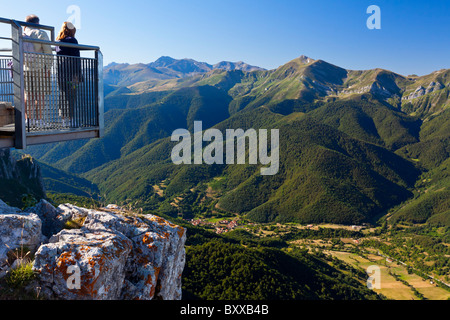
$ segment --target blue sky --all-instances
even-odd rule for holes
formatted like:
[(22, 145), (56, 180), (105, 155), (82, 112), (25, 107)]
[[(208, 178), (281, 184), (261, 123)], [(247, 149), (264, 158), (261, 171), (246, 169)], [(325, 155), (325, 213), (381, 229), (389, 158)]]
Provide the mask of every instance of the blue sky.
[[(39, 15), (42, 23), (58, 27), (71, 16), (66, 11), (71, 4), (80, 7), (81, 28), (76, 35), (80, 43), (98, 45), (102, 48), (106, 62), (149, 63), (164, 55), (176, 58), (189, 58), (213, 64), (223, 60), (232, 61), (242, 61), (269, 69), (275, 68), (301, 55), (324, 60), (342, 67), (355, 70), (377, 68), (384, 68), (404, 75), (413, 74), (423, 75), (444, 68), (450, 68), (450, 1), (442, 0), (421, 1), (411, 0), (306, 0), (221, 0), (149, 0), (145, 1), (129, 0), (123, 1), (109, 0), (20, 0), (12, 1), (0, 0), (0, 16), (21, 20), (30, 12)], [(370, 14), (366, 13), (367, 7), (372, 4), (381, 7), (381, 30), (370, 30), (365, 26)]]

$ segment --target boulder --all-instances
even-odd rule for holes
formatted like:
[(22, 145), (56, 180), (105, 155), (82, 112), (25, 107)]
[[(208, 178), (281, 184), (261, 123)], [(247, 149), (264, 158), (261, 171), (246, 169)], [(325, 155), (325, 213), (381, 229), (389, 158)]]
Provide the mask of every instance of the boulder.
[(51, 238), (50, 243), (40, 247), (35, 256), (34, 270), (38, 272), (42, 294), (48, 298), (52, 298), (68, 300), (114, 300), (120, 297), (125, 274), (124, 269), (127, 258), (131, 250), (132, 244), (128, 238), (119, 233), (102, 230), (93, 231), (83, 228), (72, 230), (64, 230)]
[[(136, 215), (117, 206), (111, 206), (97, 210), (86, 209), (69, 204), (62, 205), (56, 208), (44, 200), (24, 212), (17, 208), (11, 207), (0, 201), (0, 276), (4, 276), (9, 269), (19, 265), (25, 261), (19, 256), (12, 254), (16, 248), (34, 253), (33, 269), (38, 276), (33, 285), (34, 289), (39, 287), (41, 296), (50, 299), (75, 300), (103, 300), (134, 299), (149, 300), (153, 299), (174, 300), (181, 299), (181, 277), (185, 263), (185, 248), (186, 234), (185, 229), (155, 215)], [(63, 229), (64, 226), (76, 227), (72, 229)], [(76, 224), (65, 224), (69, 221), (76, 221)]]
[(67, 204), (57, 207), (58, 213), (56, 217), (58, 221), (76, 220), (83, 222), (80, 229), (63, 230), (52, 236), (47, 244), (41, 246), (36, 254), (33, 269), (38, 273), (43, 296), (53, 299), (134, 299), (150, 300), (155, 299), (174, 300), (181, 299), (181, 276), (185, 262), (185, 252), (184, 245), (186, 238), (185, 229), (156, 216), (131, 214), (113, 206), (99, 210), (92, 210)]
[(42, 224), (42, 233), (45, 237), (49, 238), (63, 229), (64, 223), (64, 217), (61, 216), (61, 210), (57, 209), (47, 201), (43, 199), (37, 204), (33, 207), (26, 209), (27, 212), (30, 212), (38, 215), (41, 220)]
[(30, 251), (33, 252), (37, 249), (40, 244), (42, 235), (41, 230), (42, 226), (41, 221), (37, 215), (33, 213), (26, 213), (17, 208), (11, 207), (0, 200), (0, 278), (6, 275), (6, 273), (11, 267), (16, 259), (21, 259), (20, 254)]

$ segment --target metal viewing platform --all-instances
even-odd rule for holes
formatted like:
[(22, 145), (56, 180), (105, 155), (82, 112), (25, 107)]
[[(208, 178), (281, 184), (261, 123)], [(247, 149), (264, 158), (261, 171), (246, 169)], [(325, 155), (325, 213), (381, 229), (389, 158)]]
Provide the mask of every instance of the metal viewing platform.
[[(72, 140), (95, 138), (102, 138), (104, 125), (103, 92), (103, 57), (99, 47), (60, 42), (55, 42), (55, 31), (53, 27), (0, 18), (0, 24), (11, 25), (11, 34), (7, 36), (0, 35), (0, 148), (8, 148), (25, 149), (27, 146)], [(24, 27), (43, 30), (50, 33), (50, 41), (40, 40), (25, 36), (23, 32)], [(80, 49), (81, 57), (56, 55), (56, 46)], [(52, 54), (38, 53), (31, 50), (29, 44), (40, 44), (51, 49)]]

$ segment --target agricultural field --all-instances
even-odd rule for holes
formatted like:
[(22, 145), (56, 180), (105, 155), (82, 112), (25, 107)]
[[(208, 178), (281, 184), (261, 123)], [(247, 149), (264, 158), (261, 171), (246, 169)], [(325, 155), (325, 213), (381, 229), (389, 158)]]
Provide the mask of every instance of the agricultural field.
[[(373, 254), (363, 257), (357, 254), (347, 252), (331, 251), (324, 251), (325, 254), (329, 254), (358, 269), (367, 270), (368, 267), (375, 265), (379, 267), (381, 272), (381, 289), (373, 289), (378, 293), (382, 294), (389, 299), (398, 300), (421, 300), (425, 299), (434, 300), (445, 300), (450, 299), (450, 292), (444, 289), (439, 287), (433, 282), (428, 279), (426, 280), (419, 276), (413, 273), (409, 273), (406, 267), (395, 262), (387, 262), (391, 260)], [(418, 294), (415, 293), (417, 290)]]

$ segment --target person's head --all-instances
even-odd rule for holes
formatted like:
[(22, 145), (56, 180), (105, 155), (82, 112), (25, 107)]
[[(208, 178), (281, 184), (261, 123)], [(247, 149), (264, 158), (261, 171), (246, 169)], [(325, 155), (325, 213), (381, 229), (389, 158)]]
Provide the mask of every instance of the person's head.
[(39, 17), (33, 14), (27, 16), (25, 22), (29, 23), (38, 24), (40, 23), (40, 21)]
[(76, 29), (74, 25), (70, 22), (64, 22), (59, 33), (57, 37), (57, 40), (62, 40), (68, 37), (74, 37), (76, 32)]

